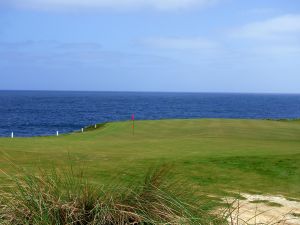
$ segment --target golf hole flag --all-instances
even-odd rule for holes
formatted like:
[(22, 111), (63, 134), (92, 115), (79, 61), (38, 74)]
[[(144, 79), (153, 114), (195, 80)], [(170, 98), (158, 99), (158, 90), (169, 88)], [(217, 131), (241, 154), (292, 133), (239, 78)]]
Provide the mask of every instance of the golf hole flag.
[(132, 123), (132, 131), (134, 136), (134, 127), (135, 129), (134, 124), (135, 117), (133, 113), (131, 117)]

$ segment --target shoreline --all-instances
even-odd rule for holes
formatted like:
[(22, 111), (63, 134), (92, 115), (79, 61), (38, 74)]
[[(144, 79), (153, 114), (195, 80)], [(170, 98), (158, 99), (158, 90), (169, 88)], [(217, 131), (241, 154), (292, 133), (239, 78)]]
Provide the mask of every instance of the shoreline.
[[(284, 122), (293, 122), (300, 121), (300, 118), (277, 118), (279, 119), (271, 118), (263, 118), (259, 119), (255, 118), (167, 118), (163, 119), (151, 119), (143, 120), (145, 119), (139, 120), (140, 119), (134, 120), (138, 122), (141, 121), (176, 121), (183, 120), (181, 121), (194, 120), (222, 120), (235, 121), (233, 120), (240, 121), (248, 121), (246, 120), (253, 121), (263, 121)], [(83, 126), (84, 132), (88, 132), (96, 130), (102, 128), (106, 125), (108, 124), (125, 122), (129, 122), (132, 120), (115, 120), (117, 121), (112, 121), (101, 123), (97, 123), (94, 125), (89, 125), (84, 127)], [(53, 135), (46, 135), (26, 136), (14, 136), (14, 138), (26, 138), (51, 137), (56, 136), (56, 135), (54, 130)], [(82, 133), (80, 128), (79, 130), (75, 130), (68, 132), (64, 133), (60, 133), (59, 136), (64, 136), (74, 134)], [(0, 139), (10, 138), (12, 137), (6, 136), (0, 136)], [(97, 125), (97, 128), (94, 128), (95, 125)]]

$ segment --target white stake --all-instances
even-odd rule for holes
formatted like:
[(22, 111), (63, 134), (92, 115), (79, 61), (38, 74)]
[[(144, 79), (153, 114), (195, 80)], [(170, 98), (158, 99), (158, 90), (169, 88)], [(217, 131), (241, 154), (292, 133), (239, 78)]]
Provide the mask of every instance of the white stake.
[(97, 124), (95, 124), (95, 128), (97, 128)]
[(59, 136), (59, 131), (57, 131), (56, 134), (56, 136)]
[(11, 138), (14, 138), (14, 133), (12, 131), (11, 136)]
[(84, 129), (82, 127), (81, 130), (82, 134), (84, 131)]

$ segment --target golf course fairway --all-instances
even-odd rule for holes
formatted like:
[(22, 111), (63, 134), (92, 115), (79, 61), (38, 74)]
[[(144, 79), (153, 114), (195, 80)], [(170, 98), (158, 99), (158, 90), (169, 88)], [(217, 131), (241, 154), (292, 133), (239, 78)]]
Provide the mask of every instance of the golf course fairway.
[(131, 121), (115, 122), (105, 124), (95, 129), (91, 128), (86, 130), (82, 133), (78, 132), (58, 136), (23, 138), (5, 138), (0, 138), (0, 183), (6, 182), (6, 174), (15, 174), (21, 168), (31, 172), (44, 169), (74, 167), (81, 168), (89, 179), (93, 182), (106, 183), (119, 179), (126, 182), (142, 178), (148, 169), (163, 164), (169, 164), (173, 178), (184, 180), (193, 186), (206, 193), (221, 196), (231, 192), (274, 194), (294, 198), (300, 198), (300, 120), (286, 121), (221, 119), (186, 119), (184, 120), (171, 120), (135, 121), (135, 130), (133, 135)]

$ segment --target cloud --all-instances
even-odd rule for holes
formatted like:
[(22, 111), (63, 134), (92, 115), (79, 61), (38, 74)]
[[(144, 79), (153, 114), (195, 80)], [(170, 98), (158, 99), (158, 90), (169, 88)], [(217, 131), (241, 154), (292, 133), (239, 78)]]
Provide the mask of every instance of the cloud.
[(40, 10), (75, 10), (104, 8), (105, 9), (129, 10), (134, 9), (149, 8), (157, 10), (166, 11), (173, 10), (192, 9), (195, 7), (206, 7), (214, 4), (220, 0), (4, 0), (4, 4), (9, 5), (15, 7), (28, 8)]
[(159, 56), (148, 54), (144, 54), (116, 51), (110, 51), (102, 49), (101, 44), (90, 42), (69, 43), (56, 41), (24, 41), (22, 42), (0, 42), (0, 67), (10, 65), (19, 66), (21, 65), (26, 66), (42, 66), (48, 68), (49, 66), (54, 67), (94, 66), (111, 67), (151, 67), (168, 65), (172, 64), (176, 64), (174, 60), (166, 57)]
[(178, 38), (160, 37), (158, 38), (149, 38), (142, 40), (142, 43), (148, 46), (158, 48), (166, 49), (183, 50), (191, 50), (208, 49), (212, 49), (217, 47), (218, 45), (216, 42), (197, 37), (195, 38)]
[[(239, 44), (238, 51), (242, 52), (243, 54), (262, 59), (266, 57), (270, 59), (279, 58), (283, 60), (291, 59), (294, 57), (299, 57), (300, 51), (300, 15), (294, 14), (288, 14), (263, 20), (263, 21), (249, 23), (239, 28), (234, 30), (229, 33), (229, 42), (235, 41)], [(237, 37), (240, 40), (236, 40)]]
[(231, 36), (235, 37), (244, 38), (264, 40), (288, 40), (286, 39), (294, 40), (295, 38), (299, 39), (300, 31), (300, 15), (285, 15), (258, 22), (250, 23), (232, 32)]

